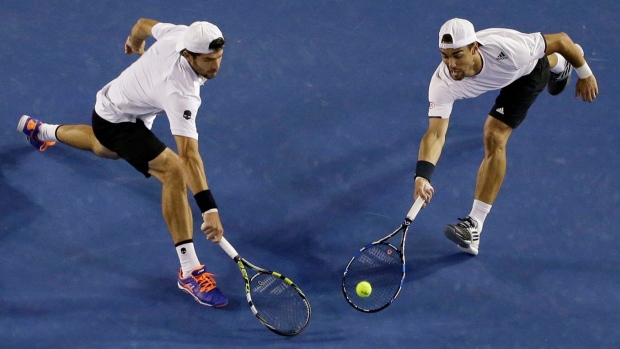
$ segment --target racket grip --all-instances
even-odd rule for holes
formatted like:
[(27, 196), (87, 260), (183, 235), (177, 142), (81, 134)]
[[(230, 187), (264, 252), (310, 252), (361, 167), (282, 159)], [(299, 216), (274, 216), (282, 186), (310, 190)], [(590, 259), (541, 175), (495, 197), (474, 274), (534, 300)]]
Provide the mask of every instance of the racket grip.
[(424, 203), (424, 199), (422, 197), (418, 197), (417, 199), (412, 206), (408, 213), (406, 217), (411, 221), (413, 221), (421, 209)]
[(218, 243), (223, 250), (233, 259), (239, 255), (232, 245), (222, 236), (222, 237), (219, 243)]

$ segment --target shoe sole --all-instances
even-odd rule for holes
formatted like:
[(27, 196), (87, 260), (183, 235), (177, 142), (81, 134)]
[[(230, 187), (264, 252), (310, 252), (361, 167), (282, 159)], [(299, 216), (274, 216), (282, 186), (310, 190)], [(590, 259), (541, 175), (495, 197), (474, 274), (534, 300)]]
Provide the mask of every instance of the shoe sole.
[(21, 117), (17, 127), (17, 131), (24, 134), (24, 131), (23, 131), (26, 124), (27, 120), (29, 117), (28, 115), (22, 115), (22, 117)]
[(228, 303), (227, 301), (226, 303), (219, 305), (214, 305), (202, 302), (199, 298), (198, 298), (191, 292), (184, 287), (179, 283), (177, 283), (178, 288), (182, 290), (184, 292), (190, 295), (199, 303), (206, 306), (217, 308), (225, 307)]
[(469, 248), (471, 243), (469, 243), (461, 238), (456, 231), (454, 227), (453, 227), (449, 225), (445, 227), (444, 232), (445, 236), (450, 240), (455, 243), (460, 247), (465, 248)]
[[(44, 142), (39, 140), (35, 137), (32, 137), (24, 131), (27, 121), (31, 117), (27, 115), (22, 115), (18, 123), (17, 128), (17, 132), (25, 135), (27, 141), (41, 152), (45, 151), (48, 148), (56, 144), (56, 142), (50, 141)], [(38, 146), (32, 143), (33, 141), (41, 143)]]
[[(556, 85), (552, 86), (551, 84), (548, 84), (548, 93), (553, 96), (556, 96), (562, 93), (570, 83), (571, 79), (571, 78), (570, 74), (563, 83), (565, 85), (561, 87), (561, 88)], [(572, 69), (574, 68), (571, 68), (571, 76), (572, 74)]]
[(475, 256), (478, 254), (478, 250), (477, 249), (473, 249), (471, 246), (466, 248), (459, 245), (456, 246), (461, 250), (461, 251), (469, 254), (473, 256)]
[(585, 56), (583, 48), (578, 44), (575, 44), (575, 45), (578, 49), (580, 52), (582, 57), (584, 57)]

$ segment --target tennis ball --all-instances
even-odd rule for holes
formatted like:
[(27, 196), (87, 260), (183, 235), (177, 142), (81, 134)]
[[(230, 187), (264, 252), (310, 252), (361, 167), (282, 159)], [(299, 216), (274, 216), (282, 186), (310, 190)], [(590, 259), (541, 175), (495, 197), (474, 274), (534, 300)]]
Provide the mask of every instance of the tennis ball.
[(369, 297), (372, 292), (372, 287), (370, 283), (366, 281), (362, 281), (358, 283), (356, 287), (356, 291), (357, 295), (363, 298)]

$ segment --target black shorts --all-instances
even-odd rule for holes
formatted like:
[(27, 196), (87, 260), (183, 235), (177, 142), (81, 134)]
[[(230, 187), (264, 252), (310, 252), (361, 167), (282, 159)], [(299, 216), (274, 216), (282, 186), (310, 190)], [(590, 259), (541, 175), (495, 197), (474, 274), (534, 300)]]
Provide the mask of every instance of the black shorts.
[(550, 69), (547, 57), (546, 56), (538, 60), (538, 61), (533, 71), (529, 74), (518, 79), (507, 86), (501, 89), (493, 107), (489, 113), (489, 115), (499, 120), (514, 129), (524, 120), (530, 107), (534, 102), (538, 96), (546, 88), (550, 74)]
[(140, 172), (144, 174), (147, 178), (151, 176), (148, 172), (149, 168), (148, 163), (154, 159), (166, 149), (166, 145), (155, 136), (144, 124), (140, 119), (135, 123), (130, 122), (112, 123), (102, 118), (93, 110), (92, 119), (92, 125), (94, 134), (98, 141), (104, 146), (115, 153), (121, 158), (125, 160)]

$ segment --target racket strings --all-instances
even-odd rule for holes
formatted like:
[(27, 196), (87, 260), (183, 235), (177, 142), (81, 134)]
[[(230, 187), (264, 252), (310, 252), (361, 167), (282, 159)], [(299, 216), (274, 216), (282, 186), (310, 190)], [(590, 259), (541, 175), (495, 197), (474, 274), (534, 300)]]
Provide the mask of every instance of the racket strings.
[[(376, 245), (371, 248), (364, 250), (366, 251), (357, 258), (361, 258), (360, 262), (365, 265), (365, 267), (377, 268), (381, 268), (387, 265), (400, 264), (400, 259), (397, 251), (393, 249), (388, 245)], [(393, 258), (396, 256), (398, 259)]]
[(282, 279), (270, 274), (258, 273), (251, 281), (251, 292), (252, 302), (263, 321), (282, 333), (294, 334), (303, 329), (307, 324), (309, 320), (309, 309), (305, 300), (297, 290)]
[[(385, 243), (380, 243), (367, 248), (362, 251), (352, 260), (347, 269), (343, 282), (345, 292), (349, 301), (356, 306), (364, 310), (371, 311), (380, 309), (388, 305), (398, 293), (400, 289), (404, 275), (404, 267), (401, 257), (401, 252), (392, 245)], [(360, 297), (356, 292), (357, 284), (364, 280), (371, 284), (372, 291), (369, 297)]]

